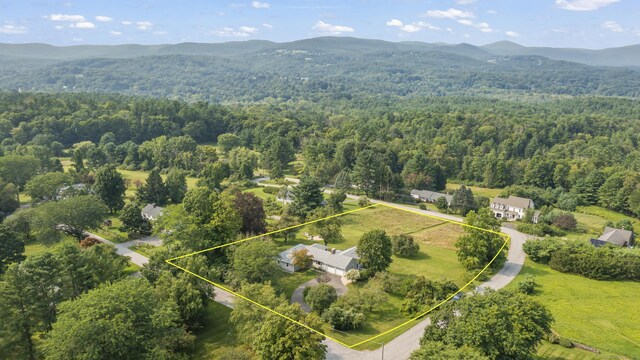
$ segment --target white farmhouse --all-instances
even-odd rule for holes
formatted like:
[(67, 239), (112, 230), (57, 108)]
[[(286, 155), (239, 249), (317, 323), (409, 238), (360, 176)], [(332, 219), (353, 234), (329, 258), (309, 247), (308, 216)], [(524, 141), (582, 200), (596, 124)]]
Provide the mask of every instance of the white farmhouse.
[[(507, 198), (495, 197), (490, 205), (490, 207), (494, 214), (497, 218), (512, 221), (521, 219), (525, 216), (527, 209), (534, 209), (534, 203), (532, 199), (510, 196)], [(540, 212), (536, 211), (533, 216), (532, 221), (537, 224)]]
[(291, 248), (280, 253), (277, 260), (279, 265), (286, 271), (291, 272), (301, 270), (301, 268), (294, 266), (292, 260), (292, 253), (298, 250), (306, 249), (308, 253), (313, 259), (312, 266), (317, 269), (322, 270), (328, 273), (344, 276), (346, 272), (352, 269), (362, 269), (358, 261), (359, 257), (356, 253), (356, 246), (343, 251), (329, 248), (321, 244), (305, 245), (301, 243)]

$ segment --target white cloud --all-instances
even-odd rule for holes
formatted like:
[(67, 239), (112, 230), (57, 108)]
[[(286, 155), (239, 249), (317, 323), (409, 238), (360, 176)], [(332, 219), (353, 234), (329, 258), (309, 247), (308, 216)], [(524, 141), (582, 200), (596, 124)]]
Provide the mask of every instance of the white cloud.
[(124, 20), (126, 21), (121, 21), (121, 24), (127, 26), (132, 24), (132, 22), (130, 21), (128, 21)]
[(473, 18), (476, 16), (471, 12), (465, 11), (453, 8), (449, 8), (448, 10), (430, 10), (424, 15), (428, 17), (441, 18), (455, 19), (462, 18)]
[(497, 11), (492, 9), (491, 9), (487, 11), (487, 13), (492, 14), (497, 14)]
[(232, 27), (225, 27), (219, 30), (209, 32), (209, 34), (216, 35), (222, 37), (247, 37), (257, 32), (259, 30), (253, 27), (247, 26), (242, 26), (236, 29)]
[(253, 0), (252, 5), (253, 7), (257, 9), (265, 9), (270, 7), (270, 4), (266, 2), (254, 1)]
[(78, 22), (70, 25), (71, 28), (86, 29), (93, 29), (96, 27), (94, 23), (83, 21), (85, 22)]
[(56, 30), (60, 30), (64, 29), (64, 26), (60, 25), (56, 25), (55, 28)]
[(476, 2), (476, 0), (456, 0), (456, 3), (461, 5), (465, 5), (472, 4)]
[(355, 31), (355, 29), (351, 27), (347, 26), (329, 24), (322, 21), (318, 21), (312, 28), (313, 30), (317, 30), (325, 34), (330, 35), (339, 35), (343, 33), (350, 33)]
[(430, 24), (422, 21), (420, 21), (416, 23), (417, 25), (418, 26), (432, 30), (440, 30), (440, 28), (436, 26)]
[(137, 29), (145, 31), (150, 29), (153, 25), (151, 22), (147, 21), (137, 21), (136, 23), (136, 27)]
[(85, 17), (81, 15), (77, 15), (57, 14), (52, 14), (44, 17), (46, 18), (53, 21), (61, 21), (78, 22), (82, 22), (86, 21)]
[(118, 36), (122, 35), (122, 32), (116, 31), (109, 31), (109, 34), (114, 36)]
[(493, 32), (493, 30), (488, 23), (485, 22), (475, 23), (473, 21), (466, 19), (460, 19), (462, 20), (457, 20), (457, 22), (463, 25), (474, 27), (483, 32)]
[(604, 28), (609, 30), (613, 32), (624, 32), (623, 28), (617, 23), (614, 21), (606, 21), (601, 24), (601, 26)]
[(113, 21), (113, 18), (108, 16), (104, 16), (98, 15), (100, 16), (95, 16), (95, 18), (97, 21), (104, 22), (109, 22)]
[(403, 24), (403, 22), (397, 19), (392, 19), (386, 22), (386, 26), (396, 27), (405, 32), (411, 33), (421, 31), (424, 27), (432, 30), (439, 30), (439, 28), (432, 25), (428, 23), (420, 21), (416, 23), (408, 24)]
[(519, 33), (512, 31), (506, 31), (505, 34), (510, 37), (518, 37), (519, 35)]
[(257, 32), (258, 30), (257, 28), (246, 26), (241, 26), (240, 28), (239, 26), (239, 31), (249, 34), (251, 34)]
[(168, 34), (168, 32), (166, 31), (154, 31), (153, 34), (155, 35), (159, 35), (159, 36)]
[(273, 25), (267, 23), (263, 23), (262, 26), (268, 29), (273, 29)]
[(84, 40), (83, 38), (75, 37), (71, 39), (73, 40), (71, 41), (78, 42), (83, 42)]
[(561, 8), (566, 10), (577, 11), (590, 11), (598, 9), (620, 1), (618, 0), (556, 0), (555, 2), (557, 6)]
[(403, 22), (397, 19), (392, 19), (388, 21), (387, 20), (386, 25), (389, 26), (399, 27), (403, 26)]
[(28, 32), (28, 28), (24, 26), (18, 26), (10, 24), (7, 24), (0, 27), (0, 33), (5, 34), (24, 34)]

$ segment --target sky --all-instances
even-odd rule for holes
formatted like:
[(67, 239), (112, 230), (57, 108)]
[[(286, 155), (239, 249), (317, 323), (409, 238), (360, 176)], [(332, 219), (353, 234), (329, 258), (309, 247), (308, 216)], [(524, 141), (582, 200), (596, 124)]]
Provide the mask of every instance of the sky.
[(209, 43), (256, 39), (284, 42), (320, 36), (347, 36), (395, 41), (410, 41), (483, 44), (504, 40), (513, 41), (526, 46), (575, 47), (595, 49), (640, 44), (640, 0), (351, 0), (192, 0), (175, 1), (167, 0), (67, 0), (57, 1), (35, 0), (0, 0), (0, 43), (46, 43), (60, 46), (86, 44), (161, 44), (187, 42), (200, 42)]

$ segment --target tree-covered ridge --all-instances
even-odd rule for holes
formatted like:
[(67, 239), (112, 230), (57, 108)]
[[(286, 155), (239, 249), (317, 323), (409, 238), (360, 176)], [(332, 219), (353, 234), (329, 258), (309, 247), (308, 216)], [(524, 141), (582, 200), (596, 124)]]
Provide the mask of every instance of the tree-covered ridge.
[(440, 48), (417, 49), (405, 48), (396, 49), (384, 47), (377, 51), (339, 51), (333, 48), (300, 50), (293, 47), (260, 49), (253, 52), (241, 52), (237, 55), (221, 54), (172, 54), (117, 58), (98, 57), (38, 64), (14, 66), (15, 60), (8, 59), (0, 72), (0, 88), (7, 90), (25, 90), (67, 92), (107, 92), (220, 102), (259, 101), (270, 98), (319, 101), (324, 98), (343, 99), (367, 95), (402, 97), (528, 93), (575, 95), (639, 96), (640, 71), (629, 68), (605, 68), (555, 60), (533, 55), (519, 56), (499, 56), (486, 53), (479, 49), (471, 52), (458, 47), (456, 51)]

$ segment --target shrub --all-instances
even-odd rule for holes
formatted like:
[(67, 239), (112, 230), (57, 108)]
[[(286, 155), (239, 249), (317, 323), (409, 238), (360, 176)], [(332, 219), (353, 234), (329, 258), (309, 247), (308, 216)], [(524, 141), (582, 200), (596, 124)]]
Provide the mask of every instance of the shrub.
[(537, 285), (535, 279), (532, 275), (528, 274), (524, 276), (523, 280), (518, 283), (518, 289), (521, 293), (529, 295), (533, 294)]
[(401, 311), (408, 316), (414, 316), (419, 314), (427, 309), (432, 305), (444, 299), (458, 291), (458, 287), (451, 281), (444, 281), (442, 282), (429, 280), (422, 276), (418, 276), (414, 281), (406, 295), (405, 301), (403, 302)]
[(561, 229), (566, 230), (573, 230), (575, 229), (577, 225), (577, 221), (572, 213), (566, 213), (561, 215), (560, 215), (554, 219), (553, 224), (555, 226), (556, 226)]
[(412, 236), (404, 234), (400, 234), (402, 235), (392, 236), (392, 253), (397, 256), (410, 257), (416, 255), (419, 251), (419, 246), (414, 240)]
[(355, 282), (361, 279), (361, 274), (359, 270), (355, 269), (350, 269), (352, 270), (347, 271), (344, 277), (353, 282)]
[(425, 203), (421, 203), (418, 205), (419, 209), (423, 210), (427, 210), (427, 205)]
[(371, 205), (371, 203), (368, 198), (364, 197), (360, 198), (359, 197), (358, 204), (361, 207), (365, 207)]
[(548, 264), (552, 254), (559, 249), (562, 245), (558, 239), (548, 238), (544, 239), (538, 240), (535, 239), (526, 241), (523, 246), (523, 249), (525, 252), (533, 261), (544, 264)]
[(366, 319), (365, 315), (363, 313), (350, 309), (344, 309), (334, 305), (325, 310), (322, 316), (323, 320), (330, 324), (334, 328), (338, 330), (354, 330), (360, 328), (364, 323)]
[(304, 291), (304, 299), (307, 304), (314, 310), (319, 313), (321, 313), (337, 300), (337, 294), (336, 289), (329, 285), (323, 284), (319, 285), (305, 288)]
[(385, 271), (376, 273), (374, 277), (370, 281), (380, 282), (383, 291), (397, 295), (404, 296), (408, 290), (407, 290), (410, 286), (410, 285), (405, 288), (403, 280), (399, 276), (395, 274), (389, 273)]
[(84, 239), (80, 241), (79, 245), (83, 248), (87, 248), (92, 246), (95, 245), (102, 243), (103, 242), (94, 237), (90, 236), (89, 236)]
[(564, 347), (567, 348), (573, 348), (574, 346), (573, 342), (566, 338), (564, 338), (560, 337), (558, 343), (559, 345)]

